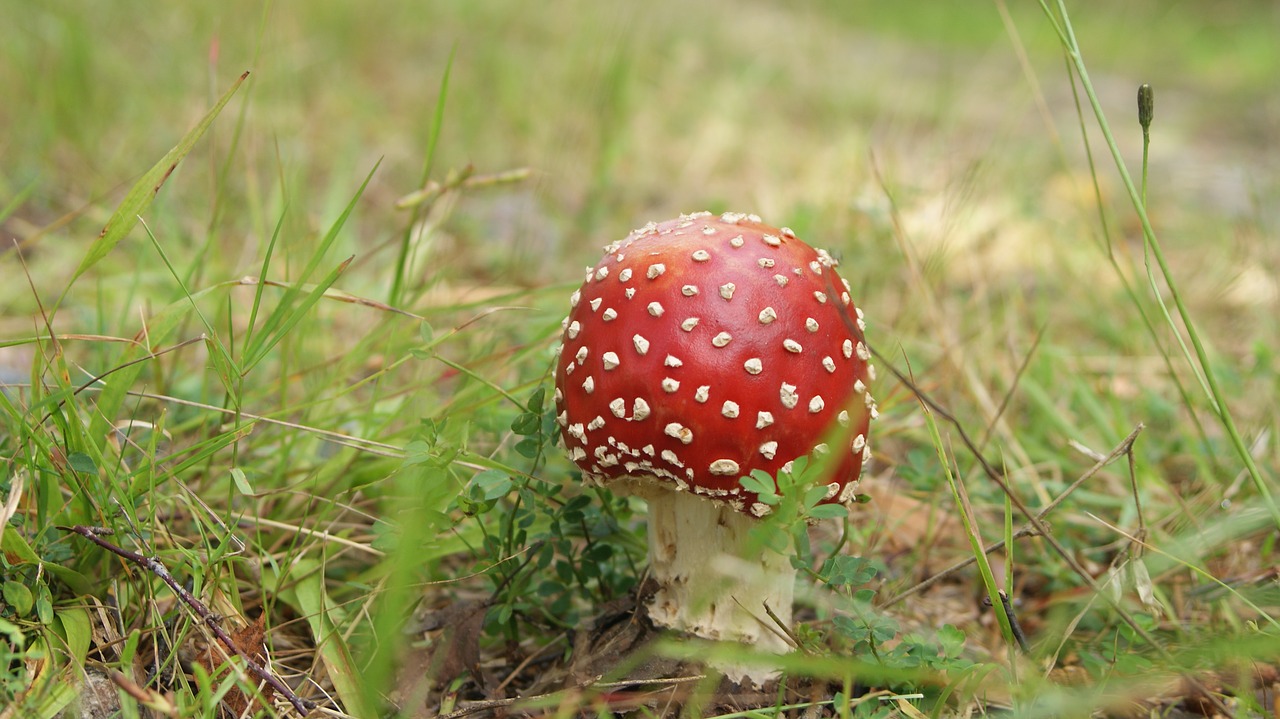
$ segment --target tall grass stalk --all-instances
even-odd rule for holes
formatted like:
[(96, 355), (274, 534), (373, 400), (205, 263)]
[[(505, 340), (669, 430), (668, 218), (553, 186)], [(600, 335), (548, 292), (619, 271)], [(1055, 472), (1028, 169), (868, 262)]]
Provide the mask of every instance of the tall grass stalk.
[[(1268, 485), (1236, 425), (1218, 381), (1210, 359), (1180, 292), (1173, 273), (1168, 264), (1147, 213), (1145, 202), (1128, 171), (1089, 75), (1063, 0), (1057, 0), (1059, 22), (1045, 0), (1039, 0), (1043, 11), (1054, 27), (1085, 92), (1123, 183), (1143, 229), (1144, 247), (1155, 259), (1195, 353), (1195, 361), (1188, 355), (1188, 362), (1204, 384), (1213, 411), (1221, 422), (1276, 526), (1280, 529), (1280, 510)], [(1181, 343), (1182, 335), (1166, 310), (1166, 320)]]
[[(1162, 347), (1158, 328), (1135, 286), (1121, 266), (1117, 258), (1100, 186), (1097, 166), (1087, 132), (1075, 77), (1068, 60), (1066, 67), (1071, 84), (1072, 96), (1094, 193), (1094, 203), (1097, 210), (1099, 226), (1104, 239), (1107, 260), (1124, 290), (1130, 302), (1138, 312), (1144, 327), (1157, 347), (1160, 357), (1183, 404), (1189, 407), (1193, 406), (1192, 398), (1184, 382), (1178, 375), (1171, 356)], [(1198, 413), (1190, 412), (1190, 418), (1208, 454), (1211, 449), (1211, 441)], [(1200, 374), (1193, 371), (1198, 381)], [(1030, 68), (1024, 70), (1029, 73)]]

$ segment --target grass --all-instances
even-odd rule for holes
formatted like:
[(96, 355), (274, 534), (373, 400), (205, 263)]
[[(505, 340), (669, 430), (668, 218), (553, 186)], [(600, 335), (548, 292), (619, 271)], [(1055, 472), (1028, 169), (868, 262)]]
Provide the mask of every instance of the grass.
[[(289, 716), (280, 691), (269, 697), (242, 656), (228, 668), (206, 616), (243, 646), (271, 674), (331, 715), (415, 717), (520, 705), (532, 713), (640, 710), (695, 715), (935, 716), (1009, 708), (1026, 715), (1231, 708), (1246, 716), (1271, 712), (1280, 650), (1276, 539), (1280, 268), (1269, 132), (1274, 9), (1253, 3), (1106, 6), (995, 4), (958, 16), (949, 3), (659, 3), (644, 10), (591, 3), (283, 4), (236, 2), (161, 10), (138, 1), (88, 6), (0, 1), (0, 158), (0, 519), (0, 715), (207, 716), (222, 710)], [(585, 628), (623, 602), (644, 575), (643, 504), (577, 486), (549, 415), (550, 350), (572, 289), (601, 246), (646, 221), (698, 209), (754, 211), (834, 253), (867, 314), (880, 365), (871, 500), (842, 529), (825, 522), (802, 534), (808, 571), (786, 688), (768, 696), (722, 695), (712, 681), (676, 675), (639, 693), (579, 674)], [(154, 560), (208, 612), (180, 600), (158, 572), (88, 542), (75, 525), (114, 529), (101, 539)], [(1143, 81), (1156, 87), (1146, 179), (1134, 94)], [(1016, 650), (995, 589), (1005, 590), (1031, 652)], [(1007, 543), (979, 564), (915, 585), (1003, 539)], [(661, 652), (696, 659), (718, 649), (668, 640)]]

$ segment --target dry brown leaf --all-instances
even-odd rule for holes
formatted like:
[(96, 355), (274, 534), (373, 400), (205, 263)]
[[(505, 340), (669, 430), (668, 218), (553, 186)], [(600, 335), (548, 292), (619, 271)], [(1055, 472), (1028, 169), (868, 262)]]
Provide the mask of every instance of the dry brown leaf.
[(870, 482), (860, 488), (872, 498), (864, 510), (873, 513), (883, 536), (880, 542), (883, 551), (888, 554), (908, 553), (927, 541), (933, 549), (945, 549), (968, 548), (968, 543), (961, 526), (945, 506), (941, 507), (918, 500), (909, 495), (901, 485)]
[[(239, 653), (250, 658), (260, 665), (265, 665), (266, 661), (264, 640), (265, 636), (265, 614), (261, 614), (254, 622), (228, 632)], [(226, 661), (226, 648), (217, 643), (213, 643), (196, 657), (196, 661), (207, 670), (210, 676), (217, 678), (227, 670)], [(232, 716), (241, 716), (254, 713), (260, 709), (258, 703), (237, 687), (230, 690), (223, 699), (223, 704)], [(260, 690), (265, 701), (269, 701), (274, 693), (272, 687), (264, 684)]]
[(432, 679), (438, 683), (447, 683), (469, 671), (476, 683), (483, 687), (483, 677), (479, 669), (481, 635), (483, 631), (483, 622), (490, 604), (487, 600), (470, 600), (457, 603), (439, 614), (440, 624), (444, 627), (430, 661), (428, 671)]

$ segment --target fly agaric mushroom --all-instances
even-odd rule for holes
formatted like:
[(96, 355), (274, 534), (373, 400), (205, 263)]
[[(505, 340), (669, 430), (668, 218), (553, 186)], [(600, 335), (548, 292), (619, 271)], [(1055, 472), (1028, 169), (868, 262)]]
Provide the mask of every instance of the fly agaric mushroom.
[[(796, 458), (831, 450), (823, 442), (836, 435), (847, 437), (828, 483), (824, 503), (854, 502), (859, 473), (870, 456), (866, 430), (877, 409), (865, 383), (873, 374), (861, 316), (829, 253), (810, 247), (788, 229), (765, 226), (756, 215), (701, 213), (643, 227), (605, 248), (605, 255), (572, 296), (555, 370), (557, 420), (570, 456), (587, 480), (644, 497), (649, 505), (649, 569), (658, 586), (648, 612), (654, 623), (706, 638), (752, 644), (765, 651), (786, 652), (790, 645), (764, 610), (766, 605), (784, 625), (790, 623), (795, 573), (788, 557), (758, 548), (748, 557), (747, 531), (771, 509), (740, 484), (740, 478), (760, 469), (774, 478)], [(774, 673), (731, 667), (724, 670), (735, 682), (747, 678), (760, 684)]]

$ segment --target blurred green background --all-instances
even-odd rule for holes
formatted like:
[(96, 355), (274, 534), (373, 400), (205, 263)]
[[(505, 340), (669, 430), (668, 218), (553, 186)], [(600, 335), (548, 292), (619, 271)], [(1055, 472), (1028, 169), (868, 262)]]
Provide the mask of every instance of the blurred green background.
[[(174, 4), (3, 0), (0, 30), (0, 197), (12, 198), (30, 186), (31, 196), (2, 229), (19, 239), (72, 212), (85, 218), (58, 235), (84, 243), (128, 181), (166, 150), (243, 69), (253, 70), (252, 86), (213, 131), (222, 159), (240, 112), (245, 129), (219, 220), (241, 237), (262, 229), (253, 184), (269, 188), (280, 174), (295, 200), (323, 207), (327, 190), (344, 195), (379, 157), (384, 158), (364, 215), (388, 211), (385, 201), (416, 186), (442, 75), (451, 53), (457, 54), (436, 167), (534, 168), (529, 197), (480, 212), (491, 242), (510, 242), (521, 262), (486, 268), (518, 283), (526, 260), (560, 256), (567, 241), (580, 265), (585, 235), (595, 245), (646, 219), (721, 203), (797, 224), (809, 212), (840, 213), (878, 194), (867, 159), (875, 151), (891, 184), (949, 196), (945, 220), (962, 223), (968, 200), (1000, 195), (1043, 208), (1060, 164), (1054, 132), (1071, 158), (1079, 157), (1078, 131), (1059, 46), (1037, 3), (1011, 2), (1007, 18), (989, 2), (545, 2), (241, 2)], [(1277, 143), (1280, 14), (1274, 2), (1075, 3), (1076, 29), (1130, 159), (1138, 146), (1132, 94), (1141, 81), (1157, 87), (1154, 204), (1161, 213), (1191, 204), (1218, 219), (1262, 219), (1273, 230)], [(191, 232), (211, 220), (208, 166), (195, 161), (181, 171), (192, 178), (167, 188)], [(1016, 56), (1023, 48), (1039, 88), (1030, 83)], [(840, 231), (847, 219), (818, 225)]]
[[(395, 199), (418, 188), (446, 66), (454, 64), (432, 176), (473, 165), (478, 174), (528, 166), (528, 182), (470, 196), (429, 239), (426, 262), (482, 284), (523, 287), (570, 281), (600, 246), (648, 220), (703, 209), (752, 211), (838, 253), (881, 328), (902, 328), (882, 344), (910, 335), (912, 295), (896, 277), (905, 242), (942, 292), (985, 290), (998, 302), (1032, 301), (1040, 318), (1086, 322), (1113, 307), (1115, 286), (1099, 270), (1101, 236), (1073, 96), (1060, 45), (1037, 2), (740, 2), (241, 2), (174, 4), (2, 0), (0, 31), (0, 237), (21, 242), (41, 291), (58, 291), (129, 185), (186, 131), (243, 70), (252, 70), (251, 80), (165, 188), (150, 224), (183, 265), (216, 252), (219, 280), (254, 272), (279, 216), (286, 248), (329, 224), (376, 161), (383, 161), (336, 251), (381, 268), (392, 264), (408, 213), (393, 208)], [(1199, 307), (1212, 312), (1211, 335), (1242, 353), (1260, 338), (1274, 347), (1280, 212), (1280, 84), (1280, 5), (1235, 0), (1220, 2), (1080, 2), (1072, 18), (1118, 141), (1136, 174), (1141, 145), (1133, 97), (1139, 82), (1153, 83), (1157, 97), (1149, 205), (1176, 268)], [(21, 282), (0, 286), (0, 330), (16, 335), (30, 329), (35, 298)], [(133, 263), (150, 251), (128, 242), (112, 257), (139, 288), (171, 289), (169, 274)], [(1103, 289), (1070, 313), (1042, 303), (1059, 286)], [(385, 300), (383, 273), (349, 274), (345, 290)], [(1131, 212), (1108, 208), (1109, 221), (1131, 251), (1141, 236)], [(1099, 183), (1108, 204), (1121, 196), (1114, 171), (1102, 156)], [(91, 303), (93, 291), (81, 284), (70, 298)]]

